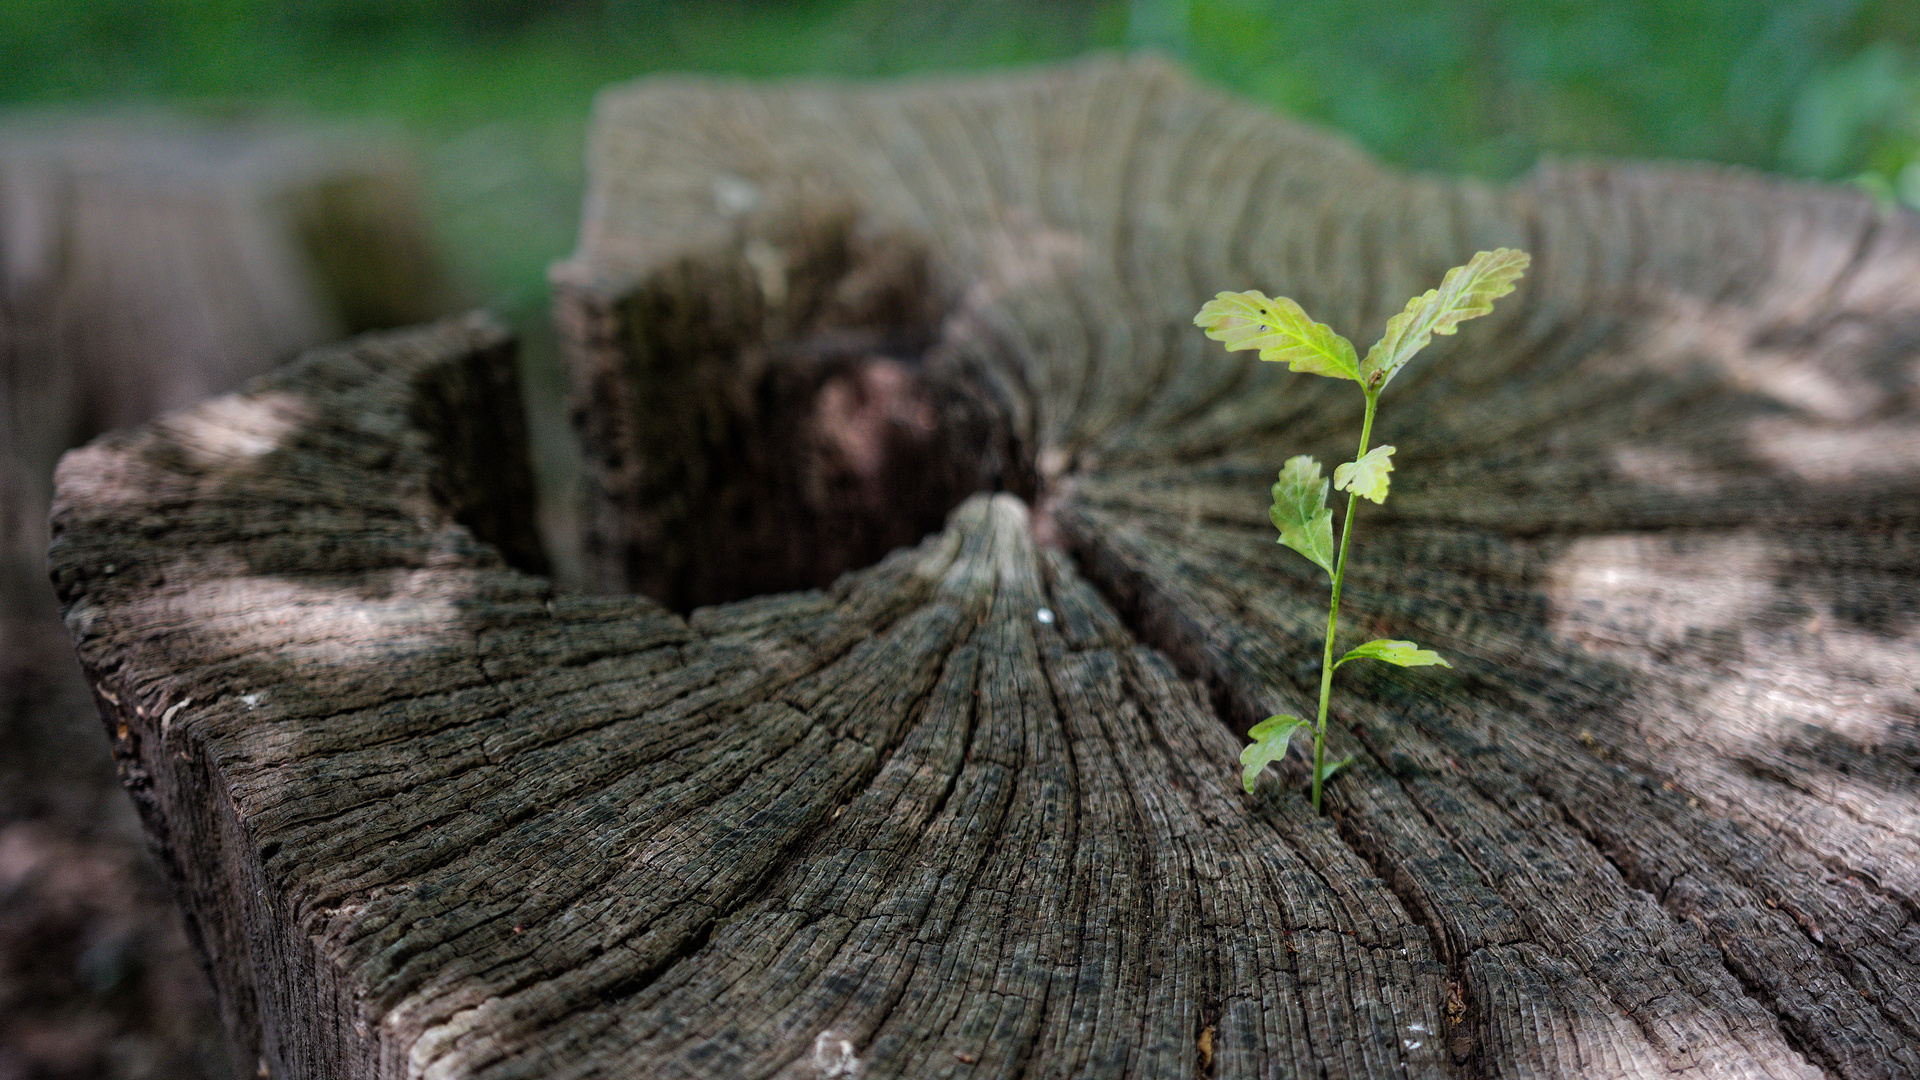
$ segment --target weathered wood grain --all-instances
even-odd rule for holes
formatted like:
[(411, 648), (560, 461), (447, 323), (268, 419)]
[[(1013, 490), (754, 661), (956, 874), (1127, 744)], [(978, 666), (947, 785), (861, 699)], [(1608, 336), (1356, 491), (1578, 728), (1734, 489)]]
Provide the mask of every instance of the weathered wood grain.
[[(1397, 177), (1344, 145), (1193, 85), (1158, 63), (1108, 62), (1019, 76), (877, 87), (656, 80), (609, 92), (600, 103), (579, 252), (554, 272), (598, 500), (590, 515), (600, 585), (652, 590), (674, 609), (747, 593), (770, 579), (815, 586), (680, 614), (647, 599), (557, 596), (508, 529), (526, 518), (497, 330), (451, 324), (322, 353), (246, 393), (73, 455), (63, 469), (55, 573), (118, 750), (222, 979), (229, 1016), (286, 1076), (1920, 1076), (1919, 687), (1909, 538), (1920, 512), (1920, 224), (1851, 193), (1710, 169), (1549, 163), (1514, 185)], [(1535, 270), (1495, 314), (1434, 348), (1395, 381), (1380, 433), (1399, 448), (1395, 497), (1369, 508), (1349, 575), (1348, 625), (1364, 636), (1411, 636), (1450, 655), (1455, 671), (1358, 671), (1340, 679), (1333, 749), (1360, 756), (1329, 788), (1329, 815), (1299, 798), (1303, 768), (1270, 771), (1253, 798), (1241, 794), (1232, 727), (1302, 709), (1315, 686), (1324, 583), (1275, 547), (1262, 498), (1277, 464), (1295, 452), (1350, 455), (1359, 413), (1338, 387), (1224, 352), (1190, 325), (1214, 290), (1253, 286), (1368, 341), (1387, 315), (1474, 249), (1520, 245)], [(852, 553), (980, 486), (940, 531), (834, 581)]]
[[(83, 655), (119, 734), (116, 753), (187, 894), (237, 1024), (287, 1075), (733, 1075), (807, 1069), (847, 1038), (871, 1075), (1011, 1074), (1040, 1059), (1080, 1072), (1189, 1075), (1208, 1027), (1222, 1068), (1443, 1071), (1441, 971), (1421, 928), (1326, 823), (1295, 805), (1252, 807), (1234, 796), (1233, 737), (1164, 659), (1138, 646), (1064, 558), (1035, 549), (1025, 509), (1009, 496), (966, 502), (948, 531), (834, 587), (673, 617), (647, 600), (557, 597), (546, 581), (511, 569), (455, 517), (436, 453), (432, 388), (507, 368), (496, 330), (469, 322), (322, 353), (245, 393), (70, 455), (63, 468), (56, 572)], [(474, 408), (458, 415), (482, 429), (505, 423)], [(499, 508), (511, 506), (512, 484), (487, 484)], [(131, 546), (115, 523), (147, 531)]]

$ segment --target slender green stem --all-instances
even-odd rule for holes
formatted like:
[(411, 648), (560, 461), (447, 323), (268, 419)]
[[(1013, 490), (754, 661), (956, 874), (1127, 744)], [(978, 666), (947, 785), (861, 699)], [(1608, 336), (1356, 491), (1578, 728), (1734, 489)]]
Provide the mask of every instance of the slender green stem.
[[(1352, 535), (1358, 495), (1350, 490), (1338, 553), (1332, 575), (1330, 607), (1325, 638), (1318, 710), (1314, 728), (1314, 756), (1312, 778), (1312, 806), (1316, 813), (1320, 812), (1324, 770), (1326, 727), (1328, 718), (1339, 608), (1346, 559)], [(1378, 390), (1365, 390), (1366, 398), (1365, 412), (1356, 461), (1368, 453), (1371, 430), (1377, 405)]]

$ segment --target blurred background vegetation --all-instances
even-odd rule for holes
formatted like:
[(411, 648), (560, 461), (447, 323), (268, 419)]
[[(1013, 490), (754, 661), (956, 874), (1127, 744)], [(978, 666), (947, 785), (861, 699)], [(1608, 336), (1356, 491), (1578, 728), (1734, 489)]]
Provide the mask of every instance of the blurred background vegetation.
[[(560, 407), (564, 394), (545, 313), (545, 267), (572, 250), (582, 184), (581, 154), (592, 95), (607, 84), (658, 71), (872, 78), (943, 69), (978, 69), (1056, 61), (1099, 50), (1154, 49), (1180, 60), (1202, 79), (1344, 133), (1384, 160), (1409, 169), (1511, 177), (1547, 154), (1708, 160), (1866, 186), (1882, 201), (1920, 207), (1920, 3), (1915, 0), (280, 0), (0, 0), (0, 107), (155, 105), (199, 115), (375, 121), (396, 130), (418, 150), (436, 231), (468, 302), (499, 310), (521, 331), (548, 537), (566, 537), (572, 463)], [(568, 578), (570, 554), (556, 550), (560, 578)]]
[(522, 320), (544, 306), (544, 266), (571, 249), (581, 182), (580, 151), (591, 97), (600, 86), (654, 71), (688, 70), (761, 76), (824, 74), (864, 78), (940, 69), (975, 69), (1058, 60), (1096, 50), (1152, 48), (1179, 58), (1203, 79), (1344, 132), (1382, 158), (1410, 169), (1515, 176), (1544, 154), (1704, 159), (1867, 185), (1885, 198), (1920, 206), (1920, 3), (1904, 0), (838, 0), (23, 0), (0, 3), (0, 104), (145, 102), (211, 114), (260, 113), (380, 119), (403, 129), (421, 150), (441, 236), (472, 298)]

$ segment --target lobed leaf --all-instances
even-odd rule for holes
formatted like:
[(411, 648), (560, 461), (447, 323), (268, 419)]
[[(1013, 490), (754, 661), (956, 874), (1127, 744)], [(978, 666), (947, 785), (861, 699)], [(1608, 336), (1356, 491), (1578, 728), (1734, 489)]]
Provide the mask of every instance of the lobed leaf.
[(1352, 492), (1377, 504), (1383, 503), (1388, 494), (1389, 486), (1388, 474), (1394, 469), (1389, 457), (1396, 451), (1393, 445), (1382, 445), (1369, 451), (1357, 460), (1336, 467), (1332, 482), (1336, 489)]
[(1275, 715), (1255, 725), (1248, 734), (1253, 741), (1243, 749), (1240, 760), (1243, 766), (1243, 787), (1251, 795), (1258, 776), (1267, 764), (1284, 758), (1294, 731), (1310, 728), (1308, 722), (1290, 715)]
[(1295, 550), (1332, 574), (1334, 553), (1331, 510), (1326, 505), (1327, 486), (1320, 463), (1309, 456), (1299, 454), (1286, 462), (1272, 488), (1273, 503), (1270, 509), (1270, 519), (1281, 533), (1278, 542)]
[(1285, 297), (1269, 298), (1256, 290), (1238, 293), (1222, 292), (1204, 305), (1193, 321), (1206, 330), (1207, 336), (1224, 343), (1229, 351), (1259, 349), (1259, 360), (1289, 363), (1291, 370), (1358, 381), (1361, 373), (1354, 344), (1324, 324), (1314, 322), (1295, 301)]
[(1462, 321), (1490, 313), (1493, 301), (1511, 292), (1530, 262), (1529, 253), (1502, 248), (1476, 253), (1468, 263), (1447, 271), (1440, 286), (1410, 300), (1403, 311), (1389, 320), (1382, 338), (1371, 348), (1359, 367), (1359, 382), (1370, 392), (1378, 392), (1435, 334), (1452, 335)]
[(1436, 665), (1451, 668), (1451, 664), (1434, 651), (1421, 648), (1411, 641), (1384, 639), (1377, 639), (1355, 647), (1334, 664), (1336, 669), (1349, 660), (1366, 658), (1379, 660), (1404, 667), (1429, 666)]

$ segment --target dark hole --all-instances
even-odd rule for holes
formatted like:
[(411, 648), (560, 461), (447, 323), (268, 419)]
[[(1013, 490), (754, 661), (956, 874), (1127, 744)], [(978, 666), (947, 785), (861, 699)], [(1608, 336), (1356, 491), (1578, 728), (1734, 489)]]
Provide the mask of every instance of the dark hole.
[(834, 209), (790, 213), (780, 222), (757, 222), (706, 253), (681, 259), (631, 286), (597, 292), (560, 286), (557, 307), (570, 329), (575, 422), (583, 440), (590, 482), (583, 543), (589, 588), (644, 593), (678, 611), (768, 593), (822, 586), (940, 528), (948, 511), (976, 490), (1010, 490), (1030, 499), (1034, 484), (1026, 433), (1015, 429), (1012, 406), (993, 388), (991, 347), (957, 329), (924, 244), (900, 234), (863, 232), (850, 213)]

